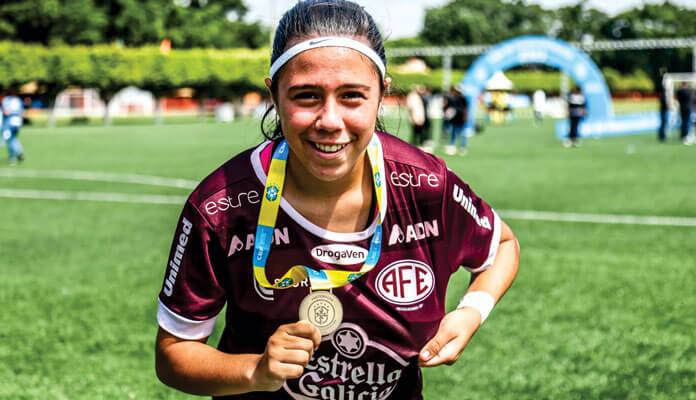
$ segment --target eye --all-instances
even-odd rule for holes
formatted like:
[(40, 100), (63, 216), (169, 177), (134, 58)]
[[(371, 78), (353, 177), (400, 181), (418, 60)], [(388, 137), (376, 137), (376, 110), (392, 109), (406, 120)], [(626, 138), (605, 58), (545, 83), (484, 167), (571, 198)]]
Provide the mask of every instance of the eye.
[(291, 99), (298, 101), (309, 101), (316, 100), (318, 99), (318, 95), (316, 93), (308, 91), (304, 91), (302, 92), (298, 92), (292, 95)]
[(361, 100), (366, 99), (366, 98), (365, 94), (359, 91), (347, 91), (342, 94), (343, 98), (349, 101), (357, 101)]

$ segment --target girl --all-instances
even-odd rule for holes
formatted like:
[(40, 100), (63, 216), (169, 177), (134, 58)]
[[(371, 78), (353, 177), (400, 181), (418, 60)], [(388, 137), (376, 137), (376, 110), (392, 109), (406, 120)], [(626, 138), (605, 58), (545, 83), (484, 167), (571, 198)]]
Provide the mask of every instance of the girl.
[[(156, 367), (159, 378), (166, 384), (189, 393), (236, 399), (420, 399), (422, 386), (420, 368), (454, 363), (476, 330), (513, 281), (518, 266), (518, 243), (505, 222), (439, 159), (381, 131), (377, 112), (389, 83), (382, 39), (371, 17), (357, 4), (340, 0), (315, 0), (300, 2), (282, 17), (275, 36), (268, 85), (278, 119), (266, 142), (235, 157), (206, 177), (189, 197), (178, 223), (159, 301)], [(457, 309), (445, 314), (444, 307), (448, 279), (461, 265), (472, 272), (472, 283)], [(225, 327), (217, 349), (205, 344), (218, 315), (226, 304)]]

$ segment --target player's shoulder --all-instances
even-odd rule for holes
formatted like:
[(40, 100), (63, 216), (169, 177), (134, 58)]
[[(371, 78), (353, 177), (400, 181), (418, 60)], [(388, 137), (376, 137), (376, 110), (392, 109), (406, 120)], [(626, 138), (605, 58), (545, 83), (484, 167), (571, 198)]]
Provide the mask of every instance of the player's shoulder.
[(446, 171), (446, 165), (442, 159), (432, 154), (428, 153), (389, 133), (378, 132), (378, 136), (382, 145), (383, 156), (385, 161), (394, 164), (406, 165), (414, 168), (436, 172), (442, 172)]
[(419, 188), (421, 192), (440, 193), (444, 188), (447, 177), (447, 166), (441, 158), (426, 152), (388, 133), (378, 133), (382, 147), (387, 179), (392, 187), (401, 188)]
[[(212, 215), (214, 206), (219, 206), (218, 202), (219, 198), (228, 198), (231, 192), (239, 193), (243, 192), (247, 192), (252, 189), (256, 189), (259, 184), (254, 169), (252, 159), (264, 144), (262, 144), (256, 147), (248, 149), (233, 157), (217, 168), (204, 178), (193, 191), (189, 197), (189, 202), (204, 214)], [(226, 204), (224, 200), (222, 206)]]

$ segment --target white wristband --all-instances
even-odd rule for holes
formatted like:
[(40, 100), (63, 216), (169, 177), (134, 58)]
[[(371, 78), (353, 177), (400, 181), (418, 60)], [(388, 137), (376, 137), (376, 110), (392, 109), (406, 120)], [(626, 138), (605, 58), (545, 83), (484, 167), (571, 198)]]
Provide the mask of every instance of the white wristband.
[(477, 310), (481, 315), (481, 323), (483, 323), (486, 319), (492, 310), (495, 304), (494, 298), (488, 293), (483, 291), (473, 291), (466, 294), (461, 300), (457, 308), (467, 307), (471, 307)]

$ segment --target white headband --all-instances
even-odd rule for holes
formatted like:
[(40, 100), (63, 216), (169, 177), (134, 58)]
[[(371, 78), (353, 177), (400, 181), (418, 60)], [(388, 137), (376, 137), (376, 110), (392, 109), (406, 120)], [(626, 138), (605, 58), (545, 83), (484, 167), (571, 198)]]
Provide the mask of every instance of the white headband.
[(381, 77), (385, 78), (385, 65), (381, 58), (373, 49), (358, 41), (344, 37), (317, 37), (299, 43), (289, 48), (272, 63), (269, 74), (272, 80), (277, 71), (292, 58), (302, 52), (312, 49), (322, 47), (344, 47), (353, 49), (363, 54), (372, 60), (379, 69)]

